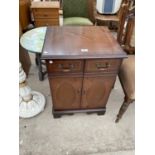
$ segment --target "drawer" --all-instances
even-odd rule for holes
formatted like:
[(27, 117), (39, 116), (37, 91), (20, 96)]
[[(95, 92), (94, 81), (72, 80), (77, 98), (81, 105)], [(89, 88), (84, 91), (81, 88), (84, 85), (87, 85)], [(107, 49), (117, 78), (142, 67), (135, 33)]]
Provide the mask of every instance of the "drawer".
[(50, 9), (46, 8), (47, 9), (43, 8), (39, 8), (38, 10), (38, 8), (36, 9), (31, 10), (33, 11), (34, 18), (59, 18), (59, 10), (58, 9), (54, 9), (48, 8)]
[(59, 20), (57, 19), (36, 19), (35, 22), (35, 26), (38, 26), (36, 27), (41, 26), (50, 26), (59, 25)]
[(78, 73), (76, 72), (82, 73), (83, 71), (83, 64), (84, 64), (82, 60), (48, 60), (46, 61), (48, 73)]
[(85, 71), (86, 72), (117, 72), (121, 63), (121, 59), (96, 59), (94, 60), (86, 60)]

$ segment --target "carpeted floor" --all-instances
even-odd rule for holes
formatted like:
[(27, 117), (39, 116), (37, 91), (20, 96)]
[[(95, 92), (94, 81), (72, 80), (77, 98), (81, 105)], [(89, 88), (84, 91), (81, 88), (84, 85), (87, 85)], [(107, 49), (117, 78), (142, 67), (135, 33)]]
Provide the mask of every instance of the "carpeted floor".
[(102, 116), (99, 116), (95, 114), (88, 115), (83, 113), (81, 114), (75, 114), (72, 116), (64, 116), (59, 119), (53, 119), (52, 112), (52, 103), (51, 99), (49, 86), (47, 76), (43, 82), (39, 81), (38, 78), (37, 68), (34, 64), (34, 57), (35, 56), (31, 55), (32, 65), (28, 79), (28, 82), (31, 88), (34, 90), (42, 92), (46, 98), (46, 106), (44, 111), (37, 116), (30, 119), (20, 119), (20, 137), (19, 141), (20, 145), (20, 155), (134, 155), (134, 147), (135, 143), (134, 138), (134, 103), (130, 105), (127, 111), (121, 121), (117, 124), (114, 122), (119, 109), (124, 97), (123, 92), (118, 79), (117, 80), (114, 88), (111, 93), (110, 97), (108, 101), (106, 114)]

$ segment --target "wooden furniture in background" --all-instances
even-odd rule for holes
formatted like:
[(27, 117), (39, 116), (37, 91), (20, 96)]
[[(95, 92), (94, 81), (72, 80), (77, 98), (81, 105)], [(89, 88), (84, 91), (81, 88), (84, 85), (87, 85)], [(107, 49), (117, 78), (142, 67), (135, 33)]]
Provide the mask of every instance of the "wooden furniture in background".
[(69, 26), (65, 27), (48, 27), (46, 34), (45, 41), (41, 58), (46, 60), (48, 76), (50, 85), (53, 104), (53, 113), (54, 117), (59, 117), (63, 114), (71, 114), (75, 112), (89, 112), (87, 113), (96, 112), (99, 114), (104, 114), (106, 110), (106, 104), (121, 64), (122, 60), (126, 55), (117, 42), (113, 37), (110, 32), (106, 27), (90, 26), (81, 26), (72, 27)]
[(42, 26), (46, 26), (59, 25), (59, 5), (60, 7), (59, 1), (45, 1), (41, 2), (31, 2), (31, 7), (34, 18), (34, 22), (36, 27)]
[(19, 0), (19, 18), (21, 26), (22, 32), (26, 30), (28, 26), (31, 22), (30, 9), (30, 0)]
[(117, 39), (119, 43), (124, 49), (129, 54), (133, 54), (135, 50), (134, 43), (135, 43), (134, 40), (134, 36), (133, 34), (135, 30), (134, 31), (135, 27), (135, 19), (134, 15), (135, 9), (134, 10), (135, 6), (135, 1), (133, 0), (129, 0), (129, 1), (128, 5), (125, 6), (121, 16), (120, 18), (120, 22), (117, 35)]
[[(131, 0), (123, 0), (119, 10), (116, 14), (102, 14), (98, 13), (96, 9), (94, 9), (94, 14), (96, 22), (96, 25), (99, 25), (101, 23), (108, 24), (108, 27), (110, 28), (114, 27), (112, 25), (112, 22), (114, 22), (118, 24), (118, 28), (119, 27), (120, 21), (123, 13), (125, 9), (125, 7), (127, 7), (129, 5), (129, 1)], [(96, 8), (96, 4), (94, 0), (94, 5)]]
[(116, 121), (117, 122), (120, 120), (124, 113), (127, 109), (131, 102), (132, 103), (135, 99), (135, 54), (134, 56), (135, 50), (135, 39), (134, 41), (135, 35), (135, 10), (133, 6), (133, 9), (130, 10), (126, 10), (126, 12), (122, 17), (122, 22), (119, 29), (118, 34), (118, 40), (120, 44), (124, 50), (128, 54), (128, 58), (124, 60), (120, 68), (119, 77), (123, 90), (125, 95), (123, 103), (121, 107), (117, 116)]
[[(31, 22), (30, 11), (30, 0), (19, 0), (19, 39), (23, 33), (23, 32), (27, 31), (28, 27), (28, 26)], [(21, 47), (20, 43), (19, 46), (19, 60), (22, 64), (23, 68), (26, 73), (27, 77), (30, 69), (31, 63), (31, 62), (29, 54), (27, 53), (25, 49)]]
[[(22, 47), (19, 43), (19, 60), (22, 64), (24, 70), (27, 76), (28, 76), (29, 71), (31, 66), (31, 62), (29, 54), (28, 54), (24, 48), (22, 48)], [(19, 23), (19, 39), (23, 33), (22, 34), (22, 30), (20, 22)]]

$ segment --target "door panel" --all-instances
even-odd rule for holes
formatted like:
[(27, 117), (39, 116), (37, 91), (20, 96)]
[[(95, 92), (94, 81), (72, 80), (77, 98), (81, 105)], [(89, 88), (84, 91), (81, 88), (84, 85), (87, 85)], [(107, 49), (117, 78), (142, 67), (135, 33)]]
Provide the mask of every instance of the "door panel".
[(57, 77), (53, 78), (50, 78), (49, 80), (51, 89), (53, 104), (53, 108), (56, 110), (69, 110), (80, 109), (81, 94), (82, 82), (82, 77)]
[(82, 101), (81, 108), (84, 109), (101, 108), (105, 107), (111, 90), (113, 85), (115, 81), (115, 76), (102, 76), (100, 77), (85, 77), (84, 80), (82, 94)]

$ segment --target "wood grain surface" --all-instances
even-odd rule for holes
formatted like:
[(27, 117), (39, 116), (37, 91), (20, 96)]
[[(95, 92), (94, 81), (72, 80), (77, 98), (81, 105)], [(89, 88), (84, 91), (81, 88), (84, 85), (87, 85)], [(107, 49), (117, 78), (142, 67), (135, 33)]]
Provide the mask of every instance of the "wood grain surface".
[(87, 58), (85, 59), (92, 58), (121, 58), (126, 57), (126, 55), (120, 46), (110, 32), (107, 27), (99, 26), (61, 26), (63, 27), (55, 26), (51, 26), (53, 27), (48, 27), (47, 30), (44, 44), (43, 48), (42, 59), (82, 59)]

